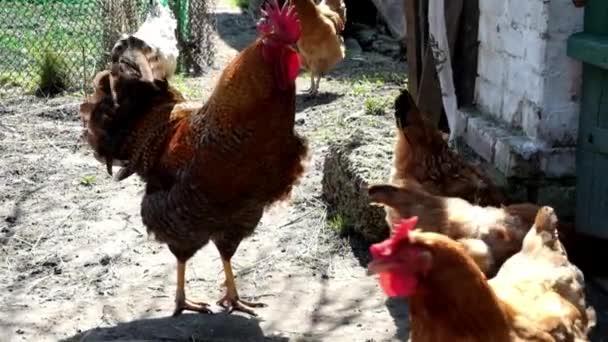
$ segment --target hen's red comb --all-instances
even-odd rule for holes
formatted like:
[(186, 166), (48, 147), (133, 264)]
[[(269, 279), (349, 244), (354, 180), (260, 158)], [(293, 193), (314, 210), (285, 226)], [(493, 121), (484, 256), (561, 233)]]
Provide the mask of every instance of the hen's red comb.
[(402, 219), (401, 222), (394, 227), (391, 237), (384, 241), (370, 246), (370, 252), (374, 259), (386, 257), (391, 256), (395, 249), (395, 247), (404, 241), (409, 241), (409, 234), (411, 230), (415, 227), (418, 221), (418, 217), (415, 216), (408, 219)]
[(299, 40), (301, 31), (298, 17), (294, 6), (289, 4), (289, 0), (285, 0), (285, 1), (282, 7), (278, 5), (278, 0), (269, 0), (261, 11), (262, 17), (257, 25), (259, 31), (265, 35), (271, 35), (287, 44), (294, 44)]

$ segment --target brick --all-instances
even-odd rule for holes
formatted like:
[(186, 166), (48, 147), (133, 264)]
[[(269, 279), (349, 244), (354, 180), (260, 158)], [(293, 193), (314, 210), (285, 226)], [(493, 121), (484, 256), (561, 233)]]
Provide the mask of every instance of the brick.
[(507, 63), (507, 77), (506, 88), (516, 94), (525, 94), (525, 98), (535, 104), (539, 105), (542, 103), (544, 95), (544, 83), (543, 76), (535, 72), (532, 66), (525, 61), (527, 60), (516, 58), (510, 58)]

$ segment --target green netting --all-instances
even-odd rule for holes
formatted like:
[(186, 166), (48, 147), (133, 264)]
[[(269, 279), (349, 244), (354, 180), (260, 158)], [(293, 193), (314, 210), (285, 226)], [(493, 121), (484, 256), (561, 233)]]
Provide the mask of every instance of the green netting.
[[(39, 87), (43, 66), (50, 61), (59, 69), (62, 78), (61, 87), (68, 91), (79, 91), (88, 87), (92, 76), (107, 65), (110, 49), (122, 33), (133, 33), (143, 21), (151, 4), (151, 0), (0, 0), (0, 97), (36, 92)], [(161, 3), (170, 5), (178, 19), (180, 50), (180, 70), (192, 73), (200, 73), (213, 59), (211, 36), (213, 28), (208, 0), (161, 0)]]

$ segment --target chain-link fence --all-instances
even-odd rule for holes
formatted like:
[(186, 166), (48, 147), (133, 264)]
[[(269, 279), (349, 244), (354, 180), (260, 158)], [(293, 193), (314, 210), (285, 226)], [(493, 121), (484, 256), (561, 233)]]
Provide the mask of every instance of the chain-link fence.
[[(63, 91), (79, 91), (87, 88), (93, 75), (107, 65), (110, 49), (122, 33), (134, 33), (145, 18), (151, 4), (151, 0), (0, 0), (0, 97), (13, 96), (25, 93), (36, 93), (40, 95), (51, 95)], [(205, 67), (212, 64), (214, 56), (212, 37), (214, 26), (212, 11), (213, 0), (159, 0), (164, 4), (169, 4), (178, 20), (178, 39), (180, 50), (178, 72), (197, 75), (204, 71)]]

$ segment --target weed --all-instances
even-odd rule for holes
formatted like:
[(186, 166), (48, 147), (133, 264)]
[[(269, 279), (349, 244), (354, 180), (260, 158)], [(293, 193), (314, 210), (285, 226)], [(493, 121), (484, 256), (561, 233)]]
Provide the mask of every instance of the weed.
[(367, 115), (371, 115), (380, 116), (385, 114), (385, 105), (384, 101), (381, 100), (376, 98), (370, 97), (365, 100), (364, 103), (365, 108), (365, 112)]
[(66, 63), (62, 56), (55, 52), (50, 50), (45, 50), (42, 56), (37, 62), (37, 69), (38, 79), (37, 88), (35, 92), (36, 96), (44, 97), (49, 96), (54, 96), (63, 92), (67, 88), (69, 81)]
[(249, 6), (249, 0), (230, 0), (230, 3), (234, 6), (244, 10), (245, 8), (246, 10)]
[(194, 78), (187, 78), (179, 74), (172, 77), (171, 81), (171, 85), (177, 89), (184, 97), (190, 100), (196, 99), (200, 99), (202, 95), (202, 90), (200, 86), (200, 79)]
[(80, 181), (80, 184), (89, 187), (93, 185), (96, 179), (96, 176), (94, 175), (90, 175), (88, 176), (83, 176)]
[(346, 234), (348, 231), (348, 225), (346, 221), (341, 215), (337, 214), (329, 219), (328, 224), (327, 224), (330, 229), (341, 235)]

